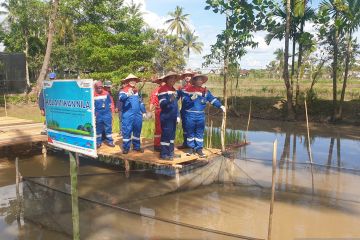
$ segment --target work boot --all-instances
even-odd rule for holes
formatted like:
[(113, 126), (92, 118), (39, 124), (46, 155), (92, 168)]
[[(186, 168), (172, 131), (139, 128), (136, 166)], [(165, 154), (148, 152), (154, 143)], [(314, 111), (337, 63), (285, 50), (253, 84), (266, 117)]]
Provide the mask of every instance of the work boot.
[(195, 150), (194, 149), (190, 149), (188, 153), (186, 153), (186, 156), (190, 156), (194, 154), (195, 152)]
[(101, 144), (97, 144), (97, 148), (98, 150), (101, 146)]
[(154, 146), (154, 151), (156, 152), (160, 152), (161, 151), (161, 147), (159, 146)]
[(122, 154), (128, 154), (129, 152), (129, 150), (124, 150), (123, 149)]
[(160, 157), (161, 160), (170, 161), (174, 160), (173, 159), (172, 157), (168, 156), (164, 156)]
[(172, 157), (175, 158), (181, 158), (181, 155), (179, 154), (173, 154)]
[(197, 153), (199, 157), (204, 158), (207, 156), (203, 153), (202, 149), (199, 149), (195, 152)]
[(182, 145), (177, 147), (177, 149), (185, 149), (190, 148), (185, 144)]
[(111, 142), (112, 143), (109, 142), (105, 142), (106, 145), (113, 148), (114, 146), (115, 148), (115, 144)]
[(144, 150), (141, 148), (137, 149), (132, 149), (135, 151), (140, 153), (144, 153)]

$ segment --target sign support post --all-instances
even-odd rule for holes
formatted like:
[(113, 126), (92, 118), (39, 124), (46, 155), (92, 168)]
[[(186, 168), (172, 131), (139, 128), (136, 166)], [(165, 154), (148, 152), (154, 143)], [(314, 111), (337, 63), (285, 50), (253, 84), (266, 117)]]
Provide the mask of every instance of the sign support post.
[(72, 215), (73, 235), (73, 239), (76, 240), (80, 240), (80, 235), (79, 218), (78, 197), (78, 181), (77, 177), (78, 173), (78, 166), (77, 162), (78, 158), (78, 153), (69, 152), (70, 162), (70, 167), (71, 187), (71, 191), (72, 211)]

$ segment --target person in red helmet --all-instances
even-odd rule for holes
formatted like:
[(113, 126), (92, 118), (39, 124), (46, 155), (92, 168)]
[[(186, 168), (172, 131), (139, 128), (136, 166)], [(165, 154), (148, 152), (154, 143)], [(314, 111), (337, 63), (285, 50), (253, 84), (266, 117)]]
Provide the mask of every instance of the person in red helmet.
[(159, 85), (152, 91), (150, 98), (150, 112), (155, 111), (155, 123), (154, 142), (154, 150), (158, 152), (162, 151), (161, 150), (160, 139), (161, 141), (161, 128), (160, 117), (161, 109), (159, 104), (158, 95), (159, 89), (165, 84), (162, 80), (163, 76), (161, 77), (156, 79), (152, 81), (154, 83)]

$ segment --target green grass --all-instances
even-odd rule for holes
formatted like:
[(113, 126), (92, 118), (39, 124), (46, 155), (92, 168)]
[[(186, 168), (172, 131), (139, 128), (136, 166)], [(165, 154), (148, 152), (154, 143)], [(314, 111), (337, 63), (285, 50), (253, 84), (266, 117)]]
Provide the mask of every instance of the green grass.
[[(210, 147), (210, 134), (211, 136), (211, 147), (216, 148), (221, 148), (221, 141), (220, 132), (218, 128), (213, 128), (211, 135), (209, 126), (205, 131), (204, 136), (204, 147)], [(153, 118), (148, 120), (144, 120), (143, 122), (141, 136), (145, 138), (149, 138), (152, 139), (154, 135), (155, 123)], [(239, 143), (243, 141), (243, 133), (239, 131), (228, 129), (226, 133), (226, 144), (230, 144)], [(177, 124), (175, 142), (177, 144), (183, 144), (183, 130), (181, 124)], [(119, 132), (119, 120), (117, 116), (118, 115), (114, 115), (113, 122), (113, 133)]]

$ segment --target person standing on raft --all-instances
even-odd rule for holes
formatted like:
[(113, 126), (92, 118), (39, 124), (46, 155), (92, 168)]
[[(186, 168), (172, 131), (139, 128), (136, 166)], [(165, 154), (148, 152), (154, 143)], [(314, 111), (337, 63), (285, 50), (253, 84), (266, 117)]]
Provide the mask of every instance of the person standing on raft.
[(152, 81), (154, 83), (159, 85), (152, 91), (150, 98), (150, 112), (155, 111), (155, 123), (154, 142), (154, 150), (158, 152), (162, 151), (161, 150), (160, 139), (161, 141), (161, 128), (160, 117), (161, 109), (159, 104), (158, 95), (159, 90), (165, 83), (161, 80), (163, 80), (163, 76)]
[(96, 124), (97, 148), (100, 148), (102, 143), (103, 137), (103, 131), (104, 133), (104, 139), (106, 144), (111, 147), (115, 147), (112, 136), (112, 104), (111, 97), (109, 93), (103, 89), (103, 85), (101, 81), (97, 81), (94, 86), (95, 88), (94, 95)]
[[(183, 144), (177, 148), (179, 149), (183, 149), (188, 148), (187, 141), (187, 131), (186, 122), (185, 117), (186, 119), (186, 113), (183, 102), (183, 100), (185, 99), (181, 98), (181, 102), (182, 104), (180, 112), (182, 128), (183, 128)], [(182, 86), (179, 90), (183, 90), (186, 88), (191, 86), (191, 82), (190, 81), (192, 77), (196, 74), (189, 70), (186, 70), (181, 76), (182, 81), (183, 79)]]
[(202, 150), (203, 148), (203, 141), (205, 125), (205, 113), (206, 103), (209, 102), (214, 106), (222, 109), (225, 113), (225, 108), (218, 99), (213, 96), (209, 90), (202, 86), (208, 79), (207, 75), (195, 74), (191, 80), (192, 85), (185, 88), (182, 92), (183, 98), (183, 102), (186, 114), (185, 123), (187, 130), (187, 144), (192, 150), (186, 155), (197, 154), (201, 157), (206, 157)]
[(166, 85), (161, 86), (158, 92), (158, 98), (161, 110), (160, 116), (161, 128), (161, 139), (160, 146), (161, 144), (160, 158), (163, 160), (173, 160), (182, 156), (174, 154), (174, 147), (176, 128), (176, 124), (181, 120), (178, 116), (178, 101), (179, 97), (175, 88), (174, 89), (174, 84), (178, 81), (180, 77), (176, 72), (170, 72), (164, 76), (163, 81)]
[(139, 78), (132, 74), (129, 74), (122, 82), (124, 86), (119, 94), (119, 99), (122, 104), (122, 121), (121, 129), (123, 138), (122, 151), (123, 154), (128, 154), (132, 141), (133, 146), (133, 150), (139, 152), (144, 152), (140, 145), (140, 138), (142, 126), (143, 117), (146, 117), (146, 111), (145, 106), (138, 91), (136, 87), (136, 83), (140, 82)]

